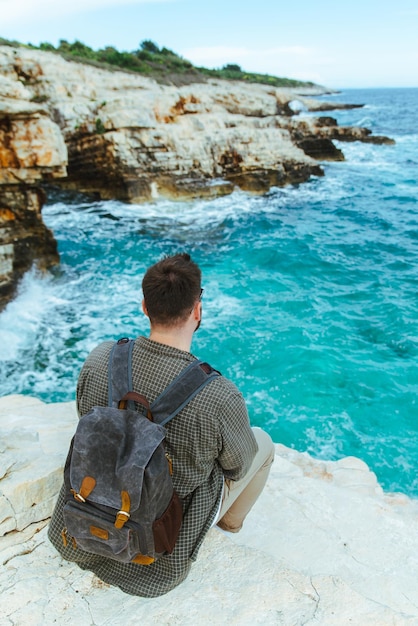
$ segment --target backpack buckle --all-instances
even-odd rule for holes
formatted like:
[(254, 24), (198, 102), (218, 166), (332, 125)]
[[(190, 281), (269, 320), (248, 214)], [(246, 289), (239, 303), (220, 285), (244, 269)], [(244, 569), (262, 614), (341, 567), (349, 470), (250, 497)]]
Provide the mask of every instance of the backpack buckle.
[(79, 492), (74, 489), (70, 490), (73, 495), (75, 500), (82, 503), (85, 503), (87, 499), (93, 490), (96, 484), (96, 480), (92, 477), (88, 476), (85, 476), (82, 481)]
[(114, 524), (117, 529), (119, 529), (123, 527), (125, 523), (129, 520), (131, 514), (125, 511), (121, 510), (117, 513), (116, 517), (115, 524)]
[(117, 512), (114, 526), (118, 529), (122, 528), (127, 521), (128, 521), (130, 517), (130, 512), (129, 514), (131, 504), (130, 503), (130, 498), (128, 492), (122, 491), (121, 493), (122, 509)]

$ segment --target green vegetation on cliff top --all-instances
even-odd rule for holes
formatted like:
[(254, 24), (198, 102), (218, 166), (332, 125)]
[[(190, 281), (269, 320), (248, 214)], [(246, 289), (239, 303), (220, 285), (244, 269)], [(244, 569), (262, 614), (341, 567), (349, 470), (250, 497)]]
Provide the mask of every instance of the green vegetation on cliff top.
[[(178, 85), (196, 82), (204, 82), (209, 78), (215, 78), (265, 84), (275, 87), (312, 87), (316, 85), (311, 82), (305, 82), (287, 78), (282, 78), (264, 74), (252, 73), (243, 71), (239, 65), (229, 63), (220, 69), (210, 69), (202, 67), (196, 67), (190, 62), (165, 47), (160, 48), (150, 40), (145, 40), (141, 42), (138, 50), (130, 52), (119, 51), (115, 48), (110, 46), (98, 50), (94, 50), (88, 46), (76, 40), (71, 44), (65, 40), (61, 40), (56, 48), (52, 44), (44, 42), (37, 47), (29, 43), (28, 47), (57, 53), (68, 59), (91, 64), (106, 68), (121, 69), (125, 71), (133, 71), (154, 79), (162, 83), (169, 83)], [(0, 38), (0, 44), (4, 45), (21, 46), (20, 42), (10, 41)]]

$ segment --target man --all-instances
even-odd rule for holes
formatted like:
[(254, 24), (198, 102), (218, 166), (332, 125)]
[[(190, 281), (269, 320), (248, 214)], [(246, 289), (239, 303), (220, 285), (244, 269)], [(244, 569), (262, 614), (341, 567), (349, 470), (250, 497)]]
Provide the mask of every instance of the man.
[[(164, 556), (148, 566), (121, 563), (105, 557), (93, 555), (62, 544), (64, 492), (62, 488), (49, 528), (49, 538), (65, 559), (77, 562), (80, 567), (95, 572), (98, 577), (130, 594), (149, 597), (159, 596), (169, 591), (185, 579), (208, 530), (216, 523), (224, 531), (239, 532), (244, 519), (264, 487), (274, 456), (274, 446), (269, 436), (260, 429), (250, 427), (246, 407), (242, 396), (234, 384), (221, 375), (212, 380), (167, 426), (166, 447), (173, 464), (173, 485), (183, 505), (183, 523), (173, 553)], [(164, 259), (148, 269), (143, 279), (143, 310), (150, 320), (150, 338), (140, 337), (135, 340), (132, 362), (133, 390), (145, 395), (151, 404), (174, 378), (196, 358), (190, 352), (193, 334), (199, 328), (202, 316), (201, 287), (201, 271), (188, 254), (178, 254)], [(104, 342), (92, 351), (82, 368), (77, 385), (77, 406), (79, 415), (84, 415), (94, 406), (107, 406), (108, 362), (113, 342)]]

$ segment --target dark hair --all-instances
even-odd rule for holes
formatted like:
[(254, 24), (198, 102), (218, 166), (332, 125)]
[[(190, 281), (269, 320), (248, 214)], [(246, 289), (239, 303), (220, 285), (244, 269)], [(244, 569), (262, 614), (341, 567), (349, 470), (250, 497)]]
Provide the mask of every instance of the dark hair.
[(190, 255), (185, 253), (167, 256), (152, 266), (146, 271), (142, 283), (143, 294), (150, 322), (166, 325), (176, 324), (186, 319), (200, 296), (201, 284), (201, 271), (197, 264), (192, 261)]

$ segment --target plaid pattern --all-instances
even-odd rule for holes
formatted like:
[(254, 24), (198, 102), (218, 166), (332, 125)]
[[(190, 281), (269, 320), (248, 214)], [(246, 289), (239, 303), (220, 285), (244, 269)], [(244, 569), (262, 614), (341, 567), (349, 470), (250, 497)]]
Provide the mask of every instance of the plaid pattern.
[[(173, 485), (182, 500), (184, 515), (181, 531), (173, 553), (148, 566), (120, 563), (107, 558), (96, 556), (62, 544), (61, 533), (64, 527), (62, 512), (65, 494), (62, 488), (50, 524), (48, 533), (51, 541), (65, 559), (76, 562), (82, 569), (91, 570), (105, 582), (119, 587), (126, 593), (148, 597), (159, 596), (171, 590), (185, 579), (204, 539), (216, 515), (221, 495), (224, 476), (232, 480), (238, 480), (246, 474), (257, 451), (257, 445), (251, 429), (243, 397), (232, 382), (221, 376), (213, 380), (167, 425), (166, 447), (173, 461)], [(163, 390), (195, 357), (189, 353), (139, 337), (135, 342), (133, 354), (133, 391), (144, 394), (151, 404)], [(80, 416), (95, 406), (107, 405), (107, 377), (109, 354), (114, 342), (104, 342), (91, 352), (81, 371), (77, 387), (77, 405)]]

